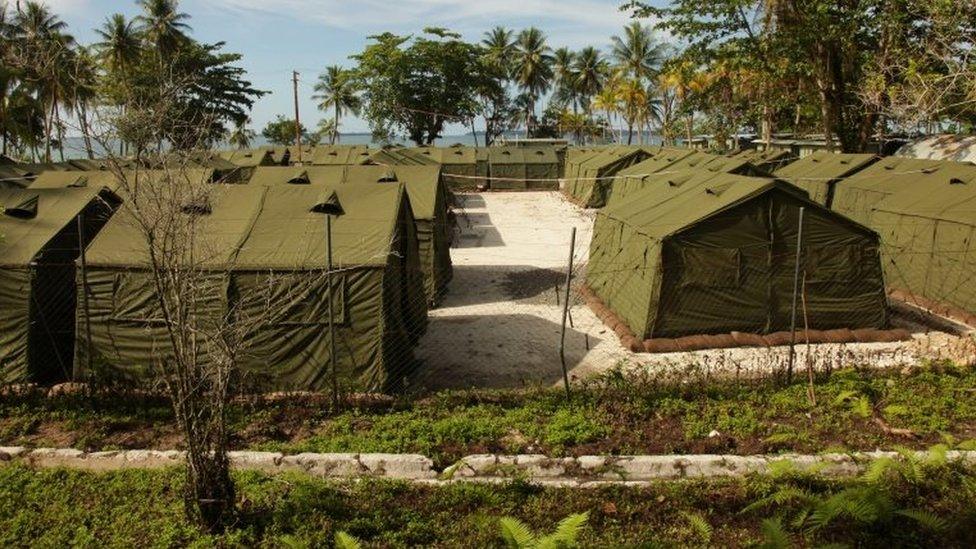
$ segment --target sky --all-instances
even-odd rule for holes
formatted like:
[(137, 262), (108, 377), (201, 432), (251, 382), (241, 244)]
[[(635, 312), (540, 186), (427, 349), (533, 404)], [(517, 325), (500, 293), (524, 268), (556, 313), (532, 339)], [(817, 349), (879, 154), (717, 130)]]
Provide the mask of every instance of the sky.
[[(316, 110), (312, 87), (325, 66), (333, 64), (352, 66), (349, 56), (362, 50), (371, 34), (388, 31), (401, 34), (419, 33), (426, 26), (442, 26), (459, 32), (469, 41), (480, 40), (484, 32), (497, 25), (518, 29), (534, 25), (547, 33), (551, 47), (565, 46), (576, 49), (589, 44), (607, 51), (611, 35), (620, 34), (630, 15), (619, 10), (622, 0), (202, 0), (181, 0), (180, 9), (191, 16), (192, 37), (204, 42), (226, 41), (225, 50), (243, 54), (242, 64), (255, 86), (271, 93), (258, 101), (252, 112), (252, 128), (258, 131), (279, 114), (293, 117), (291, 70), (300, 72), (299, 101), (303, 123), (312, 128), (322, 115)], [(93, 28), (100, 26), (110, 13), (120, 12), (130, 17), (140, 12), (135, 0), (42, 0), (67, 23), (78, 41), (85, 44), (97, 41)], [(345, 118), (340, 129), (345, 133), (369, 131), (367, 123), (361, 119)], [(445, 133), (462, 133), (463, 129), (451, 126)]]

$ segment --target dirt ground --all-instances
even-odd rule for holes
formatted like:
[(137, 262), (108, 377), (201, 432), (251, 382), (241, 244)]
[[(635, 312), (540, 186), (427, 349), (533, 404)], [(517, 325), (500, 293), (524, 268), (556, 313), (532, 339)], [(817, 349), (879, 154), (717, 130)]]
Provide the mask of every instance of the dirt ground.
[[(440, 306), (431, 311), (428, 332), (415, 352), (425, 366), (417, 381), (423, 389), (519, 387), (562, 383), (562, 369), (559, 352), (562, 306), (572, 227), (577, 229), (574, 261), (577, 283), (584, 276), (595, 212), (584, 210), (565, 200), (559, 192), (532, 192), (465, 193), (456, 195), (458, 222), (452, 254), (454, 277)], [(664, 375), (755, 376), (784, 368), (789, 356), (787, 347), (766, 349), (744, 348), (650, 355), (632, 353), (622, 348), (617, 337), (585, 305), (577, 294), (570, 297), (572, 326), (566, 330), (565, 357), (570, 377), (581, 378), (603, 372), (618, 365)], [(972, 348), (959, 338), (915, 326), (913, 341), (890, 343), (811, 345), (809, 350), (810, 366), (817, 370), (864, 364), (880, 367), (898, 367), (915, 362), (921, 357), (971, 358)], [(796, 365), (806, 368), (807, 346), (797, 348)]]

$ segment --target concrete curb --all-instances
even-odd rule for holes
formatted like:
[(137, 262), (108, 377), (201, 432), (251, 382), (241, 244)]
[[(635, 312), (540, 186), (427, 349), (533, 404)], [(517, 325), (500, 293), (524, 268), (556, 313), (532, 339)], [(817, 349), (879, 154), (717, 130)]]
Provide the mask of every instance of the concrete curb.
[[(276, 452), (237, 451), (229, 453), (232, 468), (266, 473), (299, 472), (322, 478), (337, 479), (377, 478), (435, 484), (462, 482), (480, 482), (497, 483), (518, 479), (541, 485), (591, 487), (610, 485), (638, 486), (664, 480), (741, 477), (750, 474), (768, 474), (789, 462), (792, 469), (837, 477), (850, 477), (862, 472), (868, 463), (882, 458), (901, 459), (896, 452), (865, 452), (845, 454), (799, 455), (793, 454), (744, 456), (724, 455), (600, 456), (553, 458), (542, 455), (499, 455), (487, 454), (467, 456), (442, 472), (435, 470), (429, 457), (413, 454), (305, 453), (287, 456)], [(0, 447), (0, 464), (19, 462), (38, 468), (63, 468), (94, 471), (109, 471), (125, 469), (156, 469), (182, 465), (185, 454), (180, 451), (138, 450), (91, 452), (63, 448)], [(948, 460), (976, 464), (976, 451), (949, 451)], [(916, 452), (921, 458), (926, 452)]]

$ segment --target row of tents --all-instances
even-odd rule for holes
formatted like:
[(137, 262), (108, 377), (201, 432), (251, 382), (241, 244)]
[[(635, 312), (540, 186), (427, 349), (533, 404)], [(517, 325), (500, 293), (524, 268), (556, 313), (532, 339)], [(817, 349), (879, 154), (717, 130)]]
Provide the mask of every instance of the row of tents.
[(562, 160), (566, 147), (557, 145), (524, 143), (509, 146), (487, 147), (454, 146), (450, 147), (390, 147), (371, 149), (363, 145), (339, 145), (299, 147), (270, 147), (248, 150), (223, 151), (217, 154), (221, 159), (236, 165), (243, 171), (253, 171), (259, 167), (282, 166), (348, 166), (353, 165), (404, 166), (428, 166), (439, 167), (450, 189), (455, 190), (493, 189), (498, 190), (556, 190), (562, 171)]
[[(448, 194), (437, 166), (258, 167), (247, 180), (236, 184), (216, 183), (214, 168), (173, 171), (51, 171), (40, 174), (28, 188), (0, 190), (0, 382), (51, 382), (94, 375), (130, 380), (151, 378), (152, 362), (168, 345), (146, 258), (147, 246), (126, 202), (158, 203), (156, 191), (174, 186), (175, 177), (209, 190), (202, 204), (195, 197), (183, 213), (194, 218), (200, 239), (192, 254), (202, 259), (199, 302), (201, 319), (262, 318), (261, 322), (243, 326), (243, 369), (260, 387), (285, 390), (324, 390), (330, 382), (329, 295), (336, 338), (337, 370), (343, 389), (385, 391), (402, 382), (415, 368), (411, 350), (425, 330), (428, 307), (435, 305), (451, 277)], [(331, 214), (331, 250), (325, 222)], [(334, 269), (329, 277), (326, 257), (331, 253)]]
[(807, 323), (811, 329), (881, 329), (888, 326), (887, 292), (932, 309), (971, 320), (976, 312), (976, 290), (970, 279), (976, 267), (973, 233), (976, 224), (976, 166), (967, 163), (817, 152), (800, 159), (752, 150), (732, 155), (656, 147), (619, 147), (611, 150), (570, 152), (564, 189), (571, 201), (598, 209), (587, 276), (588, 289), (640, 340), (738, 332), (766, 334), (788, 329), (797, 261), (798, 211), (804, 209), (800, 259)]

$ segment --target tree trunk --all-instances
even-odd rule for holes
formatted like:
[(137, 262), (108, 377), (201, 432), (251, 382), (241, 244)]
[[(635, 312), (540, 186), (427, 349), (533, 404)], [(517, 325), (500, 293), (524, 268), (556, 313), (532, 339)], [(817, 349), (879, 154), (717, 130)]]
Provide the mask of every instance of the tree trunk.
[(55, 94), (52, 94), (51, 103), (47, 113), (45, 113), (44, 127), (45, 139), (45, 162), (52, 162), (51, 151), (51, 137), (53, 122), (54, 112), (56, 104), (56, 99)]
[(764, 104), (762, 108), (762, 139), (767, 150), (769, 149), (771, 143), (772, 133), (772, 109), (768, 104)]
[(336, 106), (334, 116), (334, 120), (333, 137), (332, 144), (334, 145), (340, 143), (339, 126), (340, 117), (339, 108), (337, 104)]
[(627, 145), (631, 145), (632, 144), (633, 136), (633, 122), (629, 120), (627, 121), (628, 125), (628, 132)]
[(686, 128), (687, 144), (689, 148), (691, 145), (693, 134), (693, 115), (688, 115), (686, 119)]
[(90, 130), (87, 113), (87, 107), (85, 102), (81, 102), (79, 105), (79, 109), (80, 123), (83, 134), (87, 157), (90, 159), (94, 159), (94, 153), (92, 145)]

